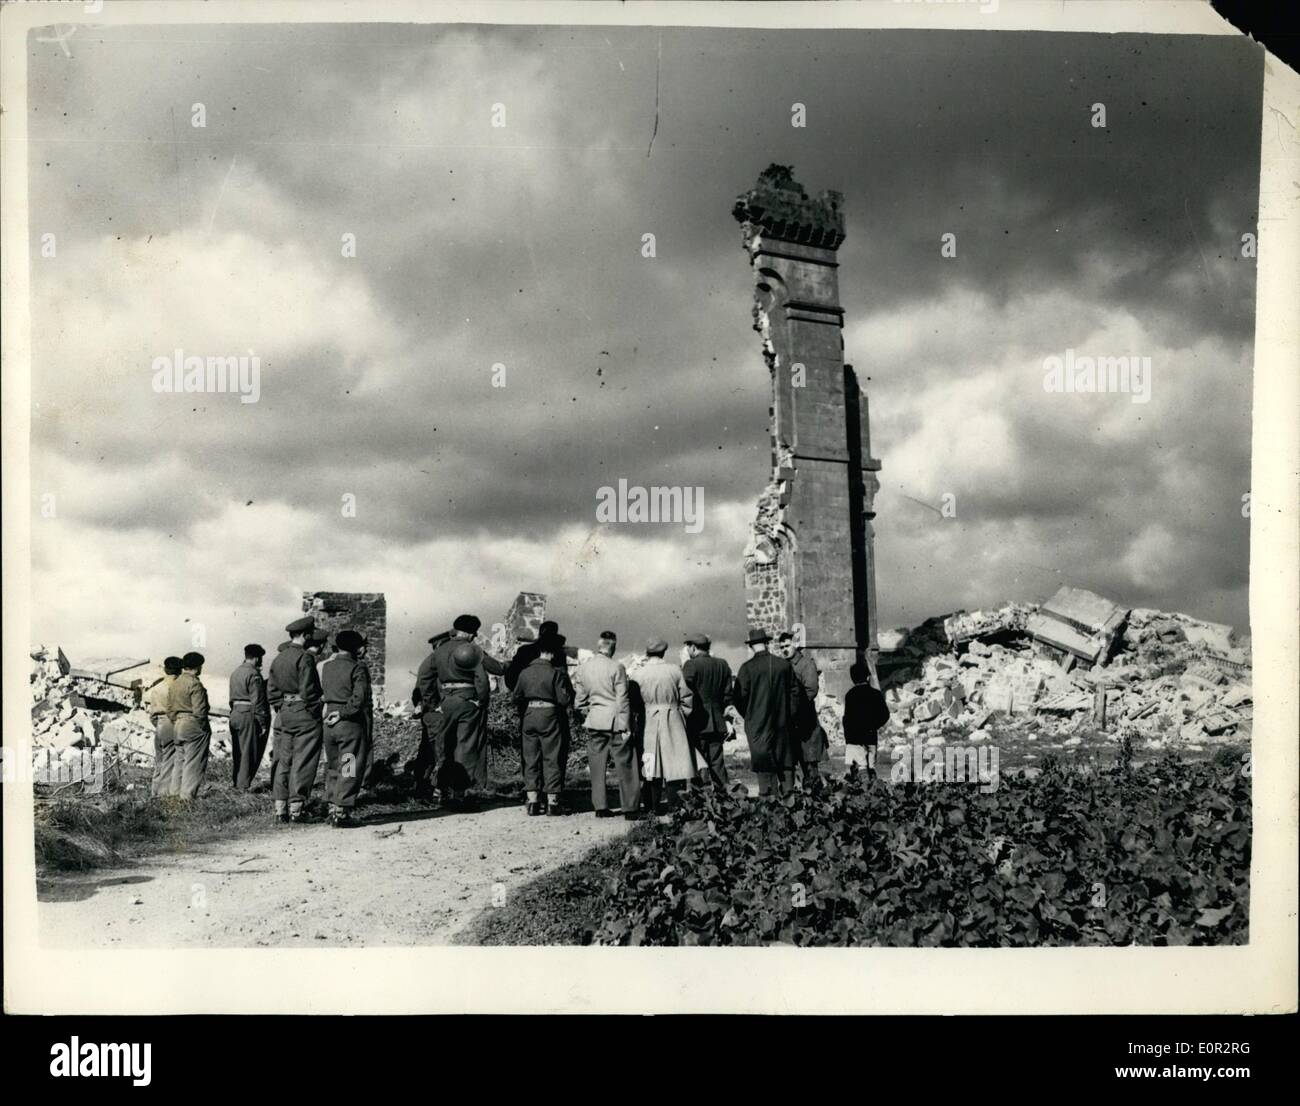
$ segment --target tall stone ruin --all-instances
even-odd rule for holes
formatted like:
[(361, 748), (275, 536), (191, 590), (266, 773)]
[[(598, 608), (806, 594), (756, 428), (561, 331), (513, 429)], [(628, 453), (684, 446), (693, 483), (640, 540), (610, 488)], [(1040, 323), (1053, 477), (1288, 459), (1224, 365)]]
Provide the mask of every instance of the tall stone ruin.
[(386, 601), (383, 593), (322, 592), (304, 592), (302, 610), (313, 617), (317, 626), (329, 635), (331, 647), (337, 631), (350, 628), (360, 632), (367, 638), (367, 652), (366, 663), (370, 671), (375, 703), (382, 703), (385, 680), (386, 636)]
[(755, 280), (754, 324), (771, 378), (770, 428), (772, 477), (762, 496), (744, 557), (748, 624), (776, 632), (802, 625), (806, 644), (822, 671), (826, 692), (837, 695), (849, 686), (848, 670), (855, 658), (876, 651), (877, 616), (872, 523), (880, 463), (871, 454), (867, 398), (851, 365), (845, 364), (842, 334), (844, 310), (839, 301), (837, 252), (845, 237), (842, 194), (831, 190), (810, 197), (785, 166), (771, 165), (733, 207)]

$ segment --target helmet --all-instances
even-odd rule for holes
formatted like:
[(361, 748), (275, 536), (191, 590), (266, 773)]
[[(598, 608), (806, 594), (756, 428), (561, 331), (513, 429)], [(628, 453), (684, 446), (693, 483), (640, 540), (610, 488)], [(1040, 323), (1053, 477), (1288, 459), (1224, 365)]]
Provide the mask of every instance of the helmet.
[(476, 666), (480, 656), (478, 648), (470, 642), (465, 642), (454, 647), (451, 656), (453, 663), (460, 668), (471, 668)]

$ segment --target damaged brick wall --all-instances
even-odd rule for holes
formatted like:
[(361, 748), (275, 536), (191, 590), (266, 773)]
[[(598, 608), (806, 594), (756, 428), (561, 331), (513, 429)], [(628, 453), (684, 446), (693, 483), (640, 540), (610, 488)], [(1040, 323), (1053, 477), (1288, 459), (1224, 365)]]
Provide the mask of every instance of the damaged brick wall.
[(383, 593), (320, 592), (304, 592), (302, 609), (313, 616), (317, 626), (329, 634), (332, 647), (334, 634), (340, 630), (350, 628), (358, 631), (366, 637), (368, 646), (366, 662), (370, 670), (376, 703), (382, 703), (385, 680), (386, 636), (386, 602)]

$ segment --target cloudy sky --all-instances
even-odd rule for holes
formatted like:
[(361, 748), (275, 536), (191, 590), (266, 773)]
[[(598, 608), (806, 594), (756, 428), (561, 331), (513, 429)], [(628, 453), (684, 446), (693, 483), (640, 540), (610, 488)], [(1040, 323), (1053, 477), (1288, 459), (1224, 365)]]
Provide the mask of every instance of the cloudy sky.
[[(543, 591), (572, 641), (611, 625), (625, 641), (704, 628), (730, 650), (744, 632), (741, 550), (768, 467), (768, 381), (750, 319), (751, 279), (730, 205), (770, 161), (790, 164), (809, 191), (842, 190), (849, 235), (840, 253), (846, 353), (868, 385), (874, 453), (883, 461), (876, 530), (881, 625), (905, 625), (958, 608), (1044, 598), (1063, 582), (1243, 626), (1247, 619), (1250, 410), (1255, 269), (1240, 240), (1256, 228), (1261, 52), (1241, 39), (986, 32), (836, 32), (298, 25), (83, 29), (64, 44), (29, 40), (33, 370), (33, 636), (80, 656), (182, 652), (200, 623), (214, 674), (250, 639), (274, 646), (306, 589), (385, 591), (389, 605), (390, 691), (400, 695), (430, 636), (464, 609), (496, 621), (519, 589)], [(1152, 358), (1152, 398), (1045, 393), (1043, 360), (1066, 353)], [(596, 524), (597, 489), (618, 482), (703, 487), (706, 525)], [(262, 396), (156, 394), (152, 362), (179, 348), (192, 355), (257, 355)], [(943, 234), (956, 234), (957, 257), (941, 257)], [(806, 127), (791, 126), (793, 103), (806, 105)], [(1106, 129), (1092, 127), (1094, 103), (1105, 103)], [(43, 234), (55, 234), (56, 256), (40, 256)]]

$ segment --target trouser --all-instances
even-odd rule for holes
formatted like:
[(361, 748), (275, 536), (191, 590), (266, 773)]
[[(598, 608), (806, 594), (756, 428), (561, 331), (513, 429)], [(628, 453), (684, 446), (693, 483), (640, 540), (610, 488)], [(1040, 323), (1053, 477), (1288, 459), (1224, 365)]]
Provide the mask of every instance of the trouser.
[(439, 788), (457, 792), (467, 791), (477, 776), (481, 752), (478, 748), (478, 726), (479, 704), (472, 689), (450, 692), (444, 696), (440, 707), (441, 717), (439, 740), (441, 755), (437, 778)]
[(820, 780), (819, 761), (801, 760), (799, 765), (802, 776), (802, 779), (805, 784), (815, 782)]
[(155, 796), (170, 794), (173, 776), (176, 751), (174, 728), (170, 719), (164, 714), (155, 718), (155, 758), (153, 775), (151, 785), (151, 794)]
[(279, 810), (286, 801), (291, 812), (301, 810), (308, 800), (316, 776), (323, 738), (320, 708), (310, 709), (300, 702), (283, 704), (277, 718), (277, 729), (274, 742), (274, 759), (272, 773), (272, 794)]
[(418, 787), (427, 784), (428, 778), (436, 768), (438, 756), (438, 741), (442, 715), (433, 709), (428, 709), (421, 714), (421, 733), (420, 744), (412, 771)]
[(174, 722), (175, 744), (176, 749), (173, 765), (170, 793), (184, 799), (192, 799), (196, 797), (205, 776), (210, 747), (210, 730), (207, 724), (199, 721), (191, 715), (181, 713)]
[(609, 809), (606, 780), (607, 765), (612, 760), (618, 780), (621, 811), (632, 812), (638, 808), (640, 793), (640, 774), (633, 736), (627, 732), (617, 732), (587, 729), (587, 751), (591, 780), (592, 806), (597, 810)]
[(267, 732), (265, 725), (259, 720), (248, 704), (238, 704), (231, 707), (229, 723), (231, 739), (232, 781), (236, 789), (245, 790), (249, 789), (257, 773), (264, 754)]
[(728, 779), (724, 755), (725, 734), (709, 733), (699, 733), (694, 739), (696, 750), (703, 765), (703, 769), (700, 774), (701, 782), (711, 782), (714, 787), (721, 789), (726, 787)]
[(563, 748), (563, 736), (556, 708), (530, 707), (524, 713), (522, 723), (522, 755), (524, 771), (525, 790), (531, 792), (545, 791), (548, 795), (557, 796), (563, 792), (563, 772), (560, 758)]
[(771, 794), (778, 786), (782, 795), (788, 794), (792, 791), (794, 784), (794, 772), (792, 768), (778, 772), (760, 772), (756, 773), (758, 784), (758, 795), (763, 796)]
[(559, 791), (563, 791), (567, 776), (568, 760), (571, 742), (571, 723), (569, 709), (557, 707), (554, 712), (560, 731), (560, 746), (558, 756), (560, 779)]
[(364, 771), (365, 739), (365, 725), (361, 719), (340, 719), (336, 724), (323, 726), (323, 742), (326, 759), (325, 787), (327, 800), (332, 808), (350, 808), (355, 805), (357, 795), (360, 790)]
[(374, 724), (372, 715), (367, 715), (364, 721), (363, 730), (363, 745), (361, 755), (362, 767), (360, 775), (360, 787), (364, 790), (369, 784), (369, 779), (373, 763), (373, 740)]

